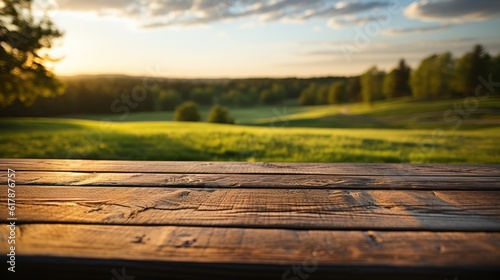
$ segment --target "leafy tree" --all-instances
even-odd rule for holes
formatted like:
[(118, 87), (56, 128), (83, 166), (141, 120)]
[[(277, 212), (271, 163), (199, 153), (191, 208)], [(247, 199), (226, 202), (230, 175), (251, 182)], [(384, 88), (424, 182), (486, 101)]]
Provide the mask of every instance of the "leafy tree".
[(318, 86), (316, 93), (316, 104), (328, 104), (329, 87), (327, 86)]
[(201, 121), (201, 117), (198, 106), (195, 102), (189, 101), (185, 102), (177, 107), (175, 111), (175, 119), (176, 121), (197, 122)]
[(316, 101), (318, 88), (317, 84), (311, 83), (308, 87), (304, 89), (301, 93), (299, 100), (300, 105), (306, 106), (311, 105), (315, 105), (317, 100)]
[(40, 18), (35, 17), (32, 8), (33, 0), (1, 0), (0, 5), (0, 106), (5, 107), (17, 100), (22, 103), (30, 105), (39, 97), (52, 97), (63, 93), (64, 89), (61, 82), (57, 80), (51, 70), (46, 66), (47, 62), (54, 62), (55, 60), (46, 55), (43, 55), (43, 51), (52, 47), (53, 40), (62, 36), (62, 32), (58, 30), (46, 15)]
[(452, 81), (454, 70), (454, 61), (450, 52), (437, 55), (436, 54), (428, 57), (423, 60), (418, 67), (412, 74), (410, 79), (410, 83), (413, 95), (422, 98), (438, 98), (452, 94)]
[(257, 88), (253, 87), (249, 89), (238, 90), (240, 89), (231, 89), (221, 96), (220, 103), (229, 106), (247, 107), (256, 105), (259, 101), (259, 93)]
[(295, 78), (292, 78), (289, 82), (287, 89), (287, 98), (299, 98), (302, 90), (303, 90), (303, 81)]
[(209, 105), (213, 104), (213, 100), (214, 96), (212, 91), (208, 88), (204, 88), (196, 87), (191, 91), (190, 96), (190, 100), (197, 103), (201, 105)]
[(349, 79), (349, 83), (348, 85), (347, 92), (349, 97), (349, 101), (353, 102), (357, 102), (361, 101), (361, 86), (360, 77), (358, 76), (356, 76)]
[(222, 104), (234, 106), (242, 106), (244, 103), (244, 95), (240, 90), (234, 89), (232, 89), (222, 95), (220, 101)]
[[(491, 69), (492, 73), (492, 80), (496, 82), (500, 81), (500, 54), (496, 54), (498, 55), (492, 59), (492, 65)], [(487, 79), (486, 76), (485, 79)]]
[(331, 85), (328, 91), (328, 103), (332, 104), (336, 104), (346, 102), (347, 100), (347, 90), (346, 83), (343, 81), (337, 81)]
[(265, 104), (272, 105), (278, 104), (283, 101), (286, 97), (286, 92), (285, 88), (281, 85), (279, 84), (273, 84), (271, 88), (269, 89), (265, 89), (262, 91), (260, 96), (261, 102)]
[(286, 97), (286, 90), (284, 86), (278, 83), (274, 83), (271, 88), (272, 91), (278, 96), (279, 96), (283, 99), (287, 98)]
[(396, 77), (396, 71), (394, 68), (392, 71), (387, 74), (384, 78), (383, 87), (383, 93), (386, 97), (387, 98), (391, 98), (396, 97), (396, 93), (395, 90), (397, 86)]
[(383, 98), (382, 90), (382, 86), (385, 73), (383, 71), (379, 71), (376, 66), (372, 67), (360, 77), (362, 98), (365, 103), (371, 104), (375, 101)]
[(393, 69), (388, 75), (386, 75), (384, 79), (383, 90), (384, 95), (388, 98), (400, 97), (410, 95), (411, 93), (409, 85), (410, 74), (411, 70), (409, 66), (406, 65), (405, 60), (401, 59), (397, 68)]
[(482, 76), (485, 78), (490, 74), (491, 57), (487, 52), (482, 45), (476, 45), (472, 52), (467, 53), (458, 60), (457, 62), (455, 74), (455, 87), (458, 92), (465, 96), (470, 96), (475, 93), (475, 89), (479, 82), (477, 77)]
[(259, 102), (259, 92), (257, 88), (253, 86), (248, 89), (244, 97), (243, 104), (239, 105), (242, 106), (253, 106), (258, 104)]
[(208, 118), (208, 122), (212, 123), (233, 124), (235, 122), (233, 117), (231, 117), (227, 108), (219, 105), (215, 105), (215, 106), (211, 108)]
[(157, 111), (165, 110), (170, 111), (174, 111), (176, 107), (182, 103), (182, 98), (178, 91), (177, 91), (173, 89), (169, 89), (167, 90), (161, 90), (158, 94), (158, 99), (155, 105), (156, 112)]
[(269, 89), (265, 89), (261, 91), (260, 96), (260, 101), (264, 104), (275, 104), (275, 98), (273, 92)]

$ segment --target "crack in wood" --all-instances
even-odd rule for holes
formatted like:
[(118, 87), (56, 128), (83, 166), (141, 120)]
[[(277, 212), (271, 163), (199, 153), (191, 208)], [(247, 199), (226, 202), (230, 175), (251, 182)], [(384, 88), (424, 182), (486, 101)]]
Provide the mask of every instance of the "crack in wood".
[(145, 244), (145, 240), (146, 234), (142, 234), (144, 235), (138, 236), (133, 237), (136, 238), (132, 241), (131, 242), (131, 243), (138, 244)]
[(382, 247), (382, 239), (378, 236), (377, 235), (374, 231), (369, 231), (365, 232), (365, 237), (366, 235), (368, 239), (375, 247), (380, 248)]

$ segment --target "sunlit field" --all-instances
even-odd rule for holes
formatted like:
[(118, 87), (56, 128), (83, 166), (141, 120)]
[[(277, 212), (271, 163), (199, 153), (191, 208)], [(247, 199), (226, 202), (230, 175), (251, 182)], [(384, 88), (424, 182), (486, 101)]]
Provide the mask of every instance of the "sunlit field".
[[(423, 102), (407, 99), (379, 102), (371, 106), (360, 104), (305, 107), (285, 106), (230, 110), (238, 125), (172, 122), (173, 113), (137, 113), (129, 115), (124, 121), (118, 122), (118, 115), (83, 115), (64, 118), (7, 118), (0, 121), (1, 130), (0, 143), (3, 148), (0, 152), (0, 157), (29, 158), (64, 158), (150, 160), (196, 160), (243, 161), (326, 162), (455, 163), (500, 163), (500, 98), (478, 100), (477, 108), (470, 106), (465, 107), (462, 99), (434, 102)], [(208, 110), (202, 110), (202, 116), (206, 116)]]

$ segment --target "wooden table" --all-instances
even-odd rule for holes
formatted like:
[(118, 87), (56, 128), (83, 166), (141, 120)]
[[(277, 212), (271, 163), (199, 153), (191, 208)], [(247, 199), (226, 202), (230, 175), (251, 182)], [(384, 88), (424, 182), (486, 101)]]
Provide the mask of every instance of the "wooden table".
[[(319, 279), (500, 279), (500, 224), (500, 165), (409, 165), (387, 164), (325, 164), (106, 161), (1, 159), (1, 222), (7, 225), (7, 169), (15, 169), (16, 267), (16, 279), (113, 279), (117, 280), (170, 279), (286, 279), (292, 280)], [(3, 268), (7, 272), (9, 226), (1, 226), (0, 239)]]

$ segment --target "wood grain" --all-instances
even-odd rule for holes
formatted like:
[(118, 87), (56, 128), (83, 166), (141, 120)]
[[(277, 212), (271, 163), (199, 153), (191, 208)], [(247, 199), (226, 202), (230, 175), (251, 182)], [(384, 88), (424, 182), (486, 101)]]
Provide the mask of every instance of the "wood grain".
[[(335, 175), (293, 175), (245, 174), (178, 174), (156, 173), (120, 173), (56, 172), (26, 171), (19, 171), (16, 180), (18, 184), (29, 185), (91, 186), (126, 186), (149, 187), (180, 187), (227, 188), (288, 188), (353, 189), (394, 189), (403, 190), (407, 189), (446, 190), (500, 190), (500, 177), (467, 177), (435, 176), (431, 177), (419, 176), (357, 176)], [(7, 181), (7, 173), (0, 173), (0, 180)]]
[[(500, 275), (500, 165), (321, 164), (317, 163), (166, 162), (20, 159), (0, 159), (0, 169), (16, 169), (16, 255), (19, 261), (20, 279), (35, 279), (41, 276), (48, 279), (117, 279), (110, 271), (124, 267), (138, 279), (340, 279), (497, 279)], [(313, 262), (319, 266), (309, 275), (283, 274), (295, 267)], [(0, 211), (0, 244), (7, 244), (6, 211)], [(7, 172), (0, 172), (0, 193), (7, 193)], [(6, 261), (7, 246), (0, 246), (1, 261)], [(0, 208), (7, 209), (7, 202), (2, 198)]]
[[(429, 267), (450, 265), (457, 266), (500, 266), (500, 233), (422, 232), (338, 231), (321, 231), (311, 230), (297, 231), (269, 229), (212, 228), (165, 226), (114, 226), (43, 224), (17, 226), (18, 249), (19, 255), (138, 260), (246, 264), (278, 264), (283, 265), (300, 264), (305, 260), (315, 261), (319, 265), (371, 265)], [(8, 233), (8, 227), (0, 227), (0, 243), (5, 244)], [(6, 247), (2, 246), (0, 251), (1, 255), (7, 254)]]
[(211, 173), (226, 174), (310, 174), (337, 175), (400, 176), (449, 176), (468, 177), (481, 176), (500, 177), (500, 165), (472, 165), (460, 164), (454, 165), (432, 164), (361, 164), (339, 163), (257, 163), (235, 162), (201, 162), (129, 161), (91, 160), (38, 159), (0, 159), (0, 170), (9, 168), (21, 171), (47, 171), (90, 172), (121, 172), (144, 173), (168, 173), (191, 174), (207, 174)]
[[(166, 188), (156, 187), (83, 187), (37, 186), (17, 186), (17, 216), (21, 222), (54, 223), (128, 224), (145, 225), (186, 225), (228, 227), (256, 227), (302, 229), (354, 229), (459, 231), (500, 231), (500, 192), (494, 191), (473, 192), (469, 191), (412, 191), (390, 190), (267, 189)], [(7, 193), (5, 186), (0, 188), (0, 192)], [(0, 207), (8, 207), (2, 200)]]

